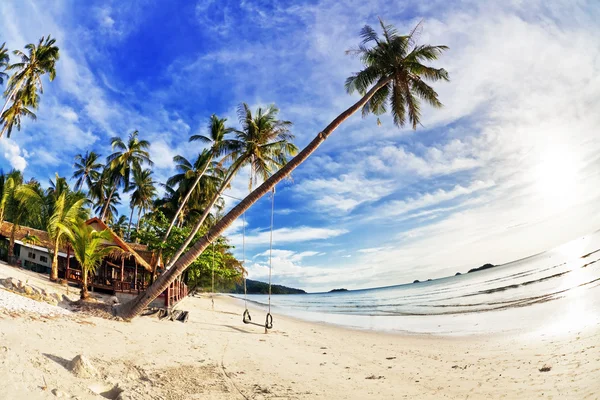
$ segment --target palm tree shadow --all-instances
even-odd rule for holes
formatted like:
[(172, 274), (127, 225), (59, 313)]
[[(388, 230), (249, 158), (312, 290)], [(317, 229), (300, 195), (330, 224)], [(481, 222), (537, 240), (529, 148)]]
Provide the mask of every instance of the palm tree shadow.
[(50, 354), (44, 353), (42, 353), (44, 356), (60, 365), (61, 366), (66, 369), (68, 369), (67, 367), (70, 362), (70, 360), (65, 359), (61, 357)]

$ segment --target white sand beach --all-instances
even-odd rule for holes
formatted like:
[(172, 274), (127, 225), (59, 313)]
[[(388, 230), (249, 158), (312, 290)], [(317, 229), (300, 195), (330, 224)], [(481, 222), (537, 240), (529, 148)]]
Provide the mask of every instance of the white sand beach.
[[(564, 399), (597, 399), (600, 391), (600, 330), (596, 327), (557, 336), (501, 335), (452, 337), (417, 335), (396, 335), (367, 331), (349, 330), (330, 325), (310, 323), (274, 315), (274, 329), (265, 335), (260, 327), (242, 324), (243, 305), (238, 300), (225, 296), (216, 296), (214, 311), (209, 297), (188, 297), (178, 307), (190, 312), (189, 322), (183, 323), (142, 316), (129, 323), (104, 319), (45, 304), (37, 308), (31, 306), (33, 301), (0, 288), (0, 369), (3, 399), (39, 399), (66, 398), (89, 399), (116, 398), (121, 389), (120, 399), (366, 399), (416, 398), (435, 399), (545, 398)], [(24, 271), (1, 264), (0, 278), (13, 277), (32, 285), (66, 294), (64, 287), (50, 283), (46, 276)], [(76, 355), (85, 355), (96, 369), (96, 375), (89, 377), (78, 377), (65, 367)], [(263, 314), (256, 311), (253, 319), (262, 320)], [(77, 292), (71, 287), (69, 295), (76, 300)], [(546, 373), (540, 371), (544, 366), (551, 367)]]

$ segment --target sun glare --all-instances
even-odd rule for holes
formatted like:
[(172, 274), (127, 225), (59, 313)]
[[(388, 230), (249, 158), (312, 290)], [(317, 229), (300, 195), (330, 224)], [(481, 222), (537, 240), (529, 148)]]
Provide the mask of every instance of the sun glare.
[(538, 161), (533, 169), (534, 184), (537, 192), (542, 199), (541, 206), (549, 212), (553, 212), (560, 211), (574, 204), (577, 198), (577, 172), (578, 174), (577, 162), (572, 153), (566, 147), (555, 144), (547, 147), (539, 153)]

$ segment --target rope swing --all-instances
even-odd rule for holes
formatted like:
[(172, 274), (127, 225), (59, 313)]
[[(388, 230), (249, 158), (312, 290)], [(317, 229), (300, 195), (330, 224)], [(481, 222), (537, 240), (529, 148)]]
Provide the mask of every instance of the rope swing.
[(214, 311), (214, 241), (212, 244), (212, 268), (211, 266), (212, 274), (211, 293), (211, 298), (212, 308)]
[[(246, 324), (250, 324), (258, 326), (264, 326), (266, 334), (273, 326), (273, 319), (271, 313), (271, 294), (272, 260), (273, 237), (274, 217), (274, 208), (275, 188), (273, 188), (271, 198), (271, 209), (270, 232), (269, 266), (269, 279), (268, 286), (269, 284), (268, 301), (268, 313), (267, 313), (264, 325), (258, 323), (252, 322), (250, 314), (247, 305), (247, 297), (246, 274), (245, 267), (243, 273), (244, 277), (244, 292), (245, 310), (243, 316), (243, 322)], [(245, 214), (244, 212), (243, 229), (243, 265), (245, 266), (245, 227), (246, 223), (245, 218)]]

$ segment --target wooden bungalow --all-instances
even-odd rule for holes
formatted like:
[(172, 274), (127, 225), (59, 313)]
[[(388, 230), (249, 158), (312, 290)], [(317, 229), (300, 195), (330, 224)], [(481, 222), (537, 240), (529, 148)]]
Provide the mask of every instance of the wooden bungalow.
[[(149, 250), (146, 245), (126, 242), (112, 231), (105, 223), (98, 218), (92, 218), (85, 222), (97, 231), (108, 230), (111, 234), (111, 240), (105, 244), (119, 247), (122, 251), (105, 257), (95, 273), (88, 277), (88, 284), (91, 291), (101, 291), (107, 293), (113, 293), (125, 301), (142, 292), (149, 286), (152, 274), (152, 266), (156, 261), (156, 253)], [(49, 274), (51, 269), (52, 257), (51, 251), (53, 246), (48, 236), (47, 232), (27, 227), (19, 227), (15, 232), (14, 262), (19, 266), (37, 272)], [(81, 267), (73, 255), (70, 246), (66, 244), (59, 248), (58, 267), (58, 273), (59, 279), (65, 279), (71, 283), (82, 285), (82, 272)], [(168, 288), (153, 304), (157, 305), (171, 307), (188, 295), (187, 287), (182, 281), (177, 281)], [(7, 260), (6, 255), (13, 225), (8, 222), (3, 222), (0, 227), (0, 239), (0, 259)], [(28, 239), (34, 236), (38, 239), (35, 243), (30, 243)], [(157, 260), (160, 268), (162, 260)]]

